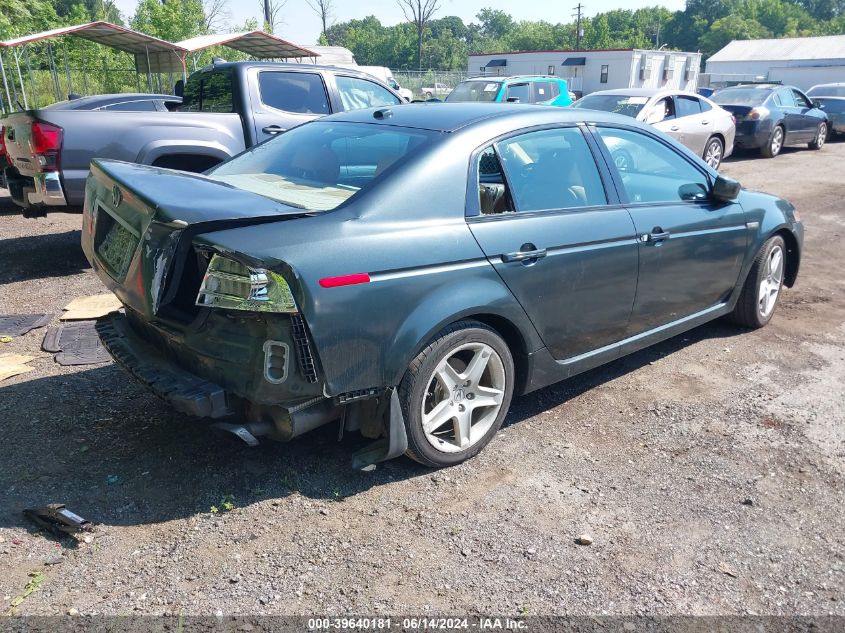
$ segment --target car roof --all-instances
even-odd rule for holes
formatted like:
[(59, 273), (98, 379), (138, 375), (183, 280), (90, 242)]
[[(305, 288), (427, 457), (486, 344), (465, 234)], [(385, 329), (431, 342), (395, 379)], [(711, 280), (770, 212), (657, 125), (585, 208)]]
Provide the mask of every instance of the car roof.
[(555, 80), (560, 81), (562, 78), (550, 75), (513, 75), (511, 76), (479, 76), (466, 79), (464, 82), (496, 82), (519, 81), (542, 81)]
[(630, 88), (626, 89), (616, 89), (604, 90), (593, 92), (584, 97), (596, 95), (619, 95), (626, 96), (653, 97), (665, 95), (677, 95), (692, 96), (700, 98), (702, 95), (690, 91), (667, 89), (645, 88)]
[(114, 93), (79, 97), (64, 101), (54, 103), (46, 108), (61, 110), (73, 110), (77, 109), (82, 110), (93, 109), (107, 105), (131, 101), (148, 100), (181, 101), (180, 97), (172, 95), (143, 93)]
[[(453, 132), (486, 121), (497, 120), (512, 120), (514, 128), (545, 124), (582, 122), (586, 120), (593, 122), (619, 122), (632, 123), (630, 117), (593, 110), (546, 107), (528, 104), (508, 104), (483, 102), (470, 102), (458, 103), (438, 102), (436, 103), (413, 103), (391, 107), (373, 108), (339, 113), (319, 120), (324, 121), (338, 121), (387, 125), (447, 132)], [(390, 116), (376, 114), (390, 110)]]
[(249, 60), (248, 61), (218, 62), (208, 65), (198, 70), (194, 74), (222, 69), (226, 69), (271, 68), (275, 70), (316, 71), (331, 72), (341, 74), (346, 74), (379, 80), (370, 73), (357, 70), (353, 67), (332, 65), (310, 64), (305, 64), (286, 62), (254, 61)]

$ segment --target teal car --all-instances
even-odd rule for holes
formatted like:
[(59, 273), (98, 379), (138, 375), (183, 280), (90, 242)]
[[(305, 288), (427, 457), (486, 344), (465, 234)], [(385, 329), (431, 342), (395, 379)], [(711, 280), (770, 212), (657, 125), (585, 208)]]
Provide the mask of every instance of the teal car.
[(566, 107), (572, 104), (566, 80), (552, 76), (535, 75), (537, 76), (482, 77), (468, 79), (458, 84), (448, 96), (445, 102), (497, 102), (526, 103)]

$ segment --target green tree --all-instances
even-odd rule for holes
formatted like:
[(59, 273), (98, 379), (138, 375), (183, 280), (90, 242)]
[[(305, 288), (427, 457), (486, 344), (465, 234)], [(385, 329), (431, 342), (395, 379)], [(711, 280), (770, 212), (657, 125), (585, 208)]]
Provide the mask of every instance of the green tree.
[(757, 39), (771, 37), (772, 33), (755, 20), (744, 18), (740, 15), (733, 14), (716, 20), (708, 31), (702, 35), (699, 41), (703, 57), (707, 58), (725, 46), (733, 40), (748, 39)]

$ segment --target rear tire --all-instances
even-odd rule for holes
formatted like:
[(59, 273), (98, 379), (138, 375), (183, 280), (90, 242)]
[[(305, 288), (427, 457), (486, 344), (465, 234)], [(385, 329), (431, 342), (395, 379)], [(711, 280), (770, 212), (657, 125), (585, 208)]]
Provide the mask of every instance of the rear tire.
[(763, 157), (770, 158), (776, 157), (782, 151), (785, 134), (784, 129), (781, 125), (777, 125), (773, 131), (766, 145), (761, 148), (760, 152)]
[(506, 343), (495, 331), (480, 322), (467, 320), (456, 323), (443, 330), (411, 362), (399, 386), (399, 398), (405, 422), (408, 445), (407, 455), (425, 466), (439, 468), (458, 464), (478, 454), (496, 434), (506, 416), (512, 396), (515, 372), (511, 353)]
[(738, 301), (731, 315), (732, 320), (739, 325), (753, 329), (764, 327), (772, 318), (781, 292), (786, 264), (786, 250), (783, 237), (775, 236), (765, 242), (756, 256), (744, 285)]
[(714, 136), (709, 139), (704, 151), (703, 158), (708, 165), (717, 170), (721, 163), (724, 152), (724, 147), (723, 143), (719, 138)]
[(808, 149), (818, 150), (822, 149), (827, 140), (828, 136), (828, 128), (827, 123), (823, 122), (819, 124), (816, 135), (813, 141), (808, 144)]

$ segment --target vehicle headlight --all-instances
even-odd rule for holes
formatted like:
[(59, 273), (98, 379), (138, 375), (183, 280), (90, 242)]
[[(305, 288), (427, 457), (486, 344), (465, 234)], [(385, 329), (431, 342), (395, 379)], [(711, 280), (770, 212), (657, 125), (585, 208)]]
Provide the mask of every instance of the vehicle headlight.
[(249, 267), (237, 261), (218, 255), (213, 255), (203, 279), (196, 301), (197, 306), (261, 312), (296, 313), (297, 309), (289, 286), (282, 276), (266, 269)]

